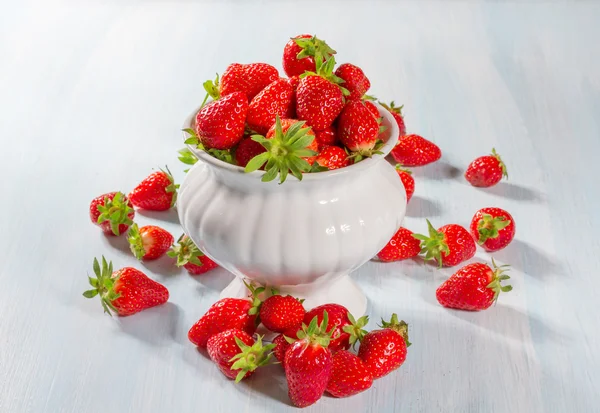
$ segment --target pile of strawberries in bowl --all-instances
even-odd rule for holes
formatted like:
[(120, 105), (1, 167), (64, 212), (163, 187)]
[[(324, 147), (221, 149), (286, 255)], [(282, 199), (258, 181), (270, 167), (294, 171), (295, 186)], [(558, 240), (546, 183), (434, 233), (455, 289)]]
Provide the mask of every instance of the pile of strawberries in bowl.
[[(217, 80), (204, 82), (207, 95), (197, 113), (194, 128), (187, 129), (187, 144), (222, 161), (244, 168), (246, 172), (264, 169), (263, 181), (279, 180), (282, 184), (290, 174), (301, 181), (303, 174), (339, 169), (379, 154), (381, 126), (380, 113), (367, 94), (371, 82), (359, 67), (349, 63), (336, 66), (334, 50), (315, 36), (299, 35), (284, 46), (283, 67), (287, 77), (282, 79), (276, 68), (265, 63), (231, 64)], [(408, 325), (394, 314), (376, 329), (367, 332), (368, 315), (356, 320), (344, 306), (332, 303), (306, 309), (302, 300), (280, 293), (273, 288), (247, 282), (248, 298), (224, 298), (215, 303), (188, 331), (189, 340), (207, 353), (224, 375), (237, 381), (246, 379), (262, 366), (274, 362), (280, 363), (285, 372), (291, 402), (297, 407), (306, 407), (316, 402), (326, 392), (335, 397), (347, 397), (367, 390), (375, 380), (399, 368), (407, 357)], [(133, 255), (140, 260), (153, 260), (167, 254), (176, 266), (185, 268), (192, 276), (202, 275), (218, 266), (184, 234), (177, 240), (167, 231), (156, 225), (139, 226), (134, 222), (136, 209), (165, 211), (175, 206), (178, 187), (167, 169), (152, 173), (127, 195), (121, 191), (104, 194), (93, 199), (89, 208), (91, 221), (108, 236), (127, 236)], [(468, 229), (454, 223), (436, 228), (428, 221), (428, 235), (416, 234), (402, 226), (376, 257), (379, 261), (390, 262), (411, 259), (433, 260), (440, 266), (454, 267), (474, 257), (478, 245), (489, 253), (505, 248), (514, 238), (516, 229), (513, 217), (503, 209), (492, 207), (476, 211)], [(112, 263), (103, 258), (93, 264), (94, 277), (87, 277), (92, 288), (82, 294), (87, 298), (99, 297), (106, 313), (128, 316), (169, 301), (169, 290), (132, 266), (114, 270)], [(470, 311), (487, 310), (497, 300), (500, 293), (510, 291), (512, 286), (501, 284), (508, 278), (506, 265), (497, 265), (491, 258), (491, 265), (479, 262), (463, 266), (436, 290), (437, 301), (444, 307)], [(401, 109), (392, 103), (384, 106), (394, 116), (400, 131), (397, 144), (389, 155), (397, 164), (398, 179), (403, 183), (409, 203), (415, 188), (415, 181), (406, 167), (421, 167), (441, 159), (442, 151), (434, 143), (418, 135), (407, 134)], [(466, 169), (464, 178), (475, 187), (491, 187), (507, 176), (506, 168), (496, 150), (492, 154), (475, 159)], [(191, 150), (182, 149), (179, 160), (191, 166), (198, 160)], [(271, 344), (263, 341), (264, 337), (256, 333), (259, 326), (276, 335)]]

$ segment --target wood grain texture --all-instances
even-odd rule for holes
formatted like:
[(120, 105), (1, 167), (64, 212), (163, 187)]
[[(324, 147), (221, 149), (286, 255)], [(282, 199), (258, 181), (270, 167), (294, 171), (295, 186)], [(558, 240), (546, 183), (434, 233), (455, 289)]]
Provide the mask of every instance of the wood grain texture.
[[(235, 387), (186, 341), (187, 329), (208, 307), (231, 277), (220, 269), (197, 279), (175, 270), (167, 259), (139, 266), (171, 290), (170, 304), (118, 321), (102, 315), (99, 304), (81, 298), (93, 257), (104, 254), (120, 266), (136, 264), (121, 239), (105, 238), (88, 222), (87, 205), (94, 196), (113, 190), (129, 190), (152, 169), (168, 163), (181, 181), (183, 167), (177, 165), (176, 150), (181, 147), (179, 125), (203, 96), (201, 83), (232, 61), (279, 63), (287, 37), (304, 32), (317, 33), (337, 49), (340, 62), (357, 62), (371, 78), (373, 95), (405, 104), (407, 129), (435, 140), (445, 152), (441, 162), (415, 171), (416, 193), (409, 206), (405, 226), (424, 232), (426, 217), (436, 225), (453, 222), (466, 225), (479, 207), (500, 206), (512, 212), (517, 224), (517, 239), (495, 258), (511, 265), (514, 290), (488, 311), (476, 314), (444, 310), (435, 302), (435, 288), (453, 272), (413, 262), (388, 264), (369, 262), (353, 275), (368, 294), (373, 321), (394, 311), (411, 324), (412, 346), (403, 369), (376, 382), (369, 392), (344, 400), (326, 397), (306, 412), (598, 412), (600, 372), (598, 306), (600, 233), (597, 155), (600, 151), (600, 5), (595, 2), (550, 3), (341, 1), (321, 2), (138, 2), (134, 1), (3, 2), (0, 15), (0, 155), (0, 412), (27, 413), (296, 411), (288, 404), (284, 376), (263, 374)], [(507, 161), (511, 179), (485, 191), (472, 188), (461, 177), (467, 163), (495, 147)], [(138, 214), (140, 224), (159, 222), (176, 235), (180, 232), (175, 211), (164, 214)], [(318, 7), (319, 18), (307, 18), (296, 12), (300, 4)], [(474, 260), (490, 260), (481, 249)]]

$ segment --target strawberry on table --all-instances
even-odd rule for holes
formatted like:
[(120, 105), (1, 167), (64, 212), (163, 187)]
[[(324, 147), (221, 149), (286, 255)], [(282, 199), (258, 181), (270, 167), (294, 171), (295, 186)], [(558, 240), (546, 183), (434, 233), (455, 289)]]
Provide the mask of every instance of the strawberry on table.
[(263, 301), (260, 310), (260, 320), (265, 327), (271, 331), (281, 333), (291, 329), (298, 330), (301, 326), (304, 319), (305, 310), (301, 302), (293, 296), (288, 295), (284, 296), (275, 294)]
[(361, 68), (349, 63), (343, 63), (335, 70), (335, 75), (344, 80), (340, 85), (347, 89), (350, 93), (347, 97), (348, 100), (352, 100), (361, 99), (370, 88), (370, 82)]
[(129, 230), (128, 239), (132, 253), (139, 260), (151, 260), (159, 258), (169, 250), (174, 241), (173, 236), (167, 231), (157, 226), (150, 225), (139, 228), (137, 224), (134, 223)]
[(450, 267), (458, 264), (473, 257), (476, 251), (476, 247), (475, 242), (469, 232), (461, 226), (456, 224), (451, 224), (445, 225), (436, 230), (432, 225), (429, 220), (427, 220), (429, 236), (418, 234), (413, 234), (415, 238), (421, 241), (421, 254), (424, 254), (424, 260), (436, 260), (440, 267), (445, 266)]
[(369, 157), (378, 152), (378, 141), (380, 126), (378, 121), (373, 116), (363, 101), (357, 100), (348, 102), (344, 107), (338, 119), (338, 135), (340, 140), (350, 151), (354, 152), (357, 160), (359, 160), (363, 157)]
[(362, 340), (360, 346), (358, 353), (358, 357), (363, 361), (371, 373), (374, 379), (382, 377), (399, 368), (405, 361), (407, 354), (407, 347), (411, 345), (408, 339), (408, 325), (403, 321), (398, 321), (397, 315), (393, 314), (389, 323), (382, 320), (382, 329), (372, 331), (366, 334)]
[(299, 180), (302, 180), (302, 173), (309, 172), (316, 158), (318, 146), (314, 134), (310, 128), (305, 126), (305, 122), (291, 119), (281, 119), (277, 116), (276, 121), (265, 137), (258, 135), (253, 135), (252, 139), (260, 143), (267, 150), (248, 161), (245, 169), (247, 173), (255, 171), (265, 165), (266, 172), (261, 179), (265, 182), (272, 181), (279, 175), (280, 184), (284, 182), (289, 172)]
[(276, 68), (266, 63), (255, 63), (247, 64), (231, 63), (223, 73), (219, 83), (219, 78), (214, 82), (209, 81), (205, 82), (204, 86), (207, 91), (215, 100), (237, 92), (243, 93), (246, 97), (248, 102), (252, 100), (256, 95), (268, 85), (279, 78), (279, 74)]
[(327, 385), (326, 392), (335, 397), (348, 397), (357, 394), (370, 388), (373, 382), (373, 377), (366, 365), (357, 355), (345, 350), (340, 350), (332, 355), (332, 359), (333, 365), (331, 375)]
[(465, 179), (475, 187), (490, 187), (496, 184), (504, 177), (508, 178), (506, 166), (497, 152), (492, 148), (492, 154), (475, 159), (468, 167), (465, 173)]
[(248, 334), (244, 331), (237, 329), (230, 329), (214, 335), (207, 341), (207, 351), (211, 359), (225, 376), (238, 382), (245, 378), (249, 377), (256, 369), (269, 363), (271, 356), (271, 350), (274, 346), (273, 344), (265, 345), (262, 344), (262, 337), (259, 335), (256, 341)]
[(294, 90), (288, 79), (278, 79), (267, 86), (253, 98), (249, 105), (246, 122), (250, 128), (260, 134), (266, 134), (271, 127), (275, 122), (276, 116), (283, 118), (292, 118), (294, 115), (294, 105), (293, 100)]
[(273, 339), (273, 343), (275, 346), (273, 350), (273, 354), (275, 357), (282, 365), (285, 369), (285, 354), (290, 345), (298, 339), (297, 335), (301, 328), (292, 328), (283, 333), (279, 334)]
[(322, 40), (309, 34), (303, 34), (290, 39), (284, 48), (282, 63), (285, 72), (289, 77), (298, 76), (308, 71), (315, 72), (316, 68), (315, 62), (318, 60), (324, 61), (337, 52), (331, 48)]
[(313, 404), (321, 398), (327, 386), (333, 365), (331, 351), (327, 348), (330, 342), (331, 332), (327, 332), (327, 312), (325, 312), (323, 320), (319, 325), (315, 316), (308, 326), (304, 325), (303, 330), (298, 333), (299, 340), (290, 345), (285, 354), (285, 369), (288, 386), (288, 394), (293, 404), (297, 407), (306, 407)]
[(402, 113), (403, 105), (396, 107), (393, 100), (389, 105), (384, 103), (379, 102), (383, 107), (387, 109), (393, 116), (399, 128), (399, 137), (406, 135), (406, 128), (404, 120)]
[(401, 164), (396, 164), (396, 170), (405, 188), (406, 193), (407, 197), (407, 203), (409, 202), (414, 192), (415, 188), (415, 182), (411, 171), (407, 169), (403, 168)]
[(235, 159), (238, 166), (245, 167), (251, 159), (260, 154), (265, 152), (267, 150), (258, 142), (254, 141), (250, 136), (241, 140), (235, 151)]
[(401, 226), (385, 247), (378, 253), (377, 257), (382, 261), (389, 262), (407, 259), (415, 257), (419, 254), (421, 249), (419, 240), (413, 237), (413, 232)]
[(481, 208), (474, 216), (471, 222), (470, 229), (472, 235), (476, 242), (483, 247), (486, 251), (491, 252), (500, 250), (506, 247), (514, 238), (516, 229), (513, 217), (505, 210), (498, 208)]
[(314, 131), (315, 135), (318, 145), (318, 150), (323, 150), (325, 147), (334, 145), (338, 142), (336, 130), (334, 126), (332, 126), (320, 131)]
[(492, 259), (493, 270), (488, 265), (481, 263), (475, 263), (467, 265), (460, 269), (441, 285), (436, 292), (436, 297), (439, 303), (445, 307), (473, 311), (485, 310), (491, 306), (497, 299), (501, 292), (507, 292), (513, 290), (511, 285), (502, 286), (501, 282), (510, 278), (504, 272), (508, 266), (504, 265), (498, 267)]
[(192, 275), (200, 275), (218, 267), (218, 265), (203, 253), (194, 243), (190, 238), (183, 234), (167, 253), (168, 256), (177, 259), (176, 264), (178, 268), (182, 266)]
[(83, 292), (84, 297), (91, 298), (99, 296), (105, 312), (111, 315), (114, 311), (120, 316), (128, 316), (152, 307), (166, 303), (169, 297), (169, 293), (166, 287), (148, 277), (143, 273), (135, 268), (127, 267), (114, 272), (112, 262), (108, 263), (102, 256), (102, 268), (95, 257), (93, 267), (96, 278), (88, 277), (89, 282), (93, 289)]
[(340, 147), (336, 146), (329, 146), (323, 149), (322, 149), (316, 159), (316, 163), (320, 166), (328, 169), (333, 170), (349, 166), (351, 163), (345, 150)]
[(324, 314), (327, 313), (328, 317), (327, 331), (331, 331), (332, 335), (332, 339), (330, 340), (329, 349), (334, 352), (343, 349), (347, 350), (364, 336), (366, 332), (363, 328), (368, 324), (368, 316), (364, 316), (356, 320), (348, 310), (343, 306), (338, 304), (331, 303), (316, 307), (307, 312), (304, 318), (304, 323), (308, 323), (316, 316), (320, 324), (324, 319)]
[(412, 134), (410, 135), (405, 135), (400, 137), (397, 145), (392, 149), (391, 154), (396, 161), (408, 167), (421, 166), (434, 162), (440, 159), (442, 154), (440, 148), (432, 142), (418, 135)]
[(191, 328), (188, 333), (188, 337), (191, 342), (197, 346), (202, 347), (206, 347), (208, 340), (214, 335), (226, 330), (233, 329), (237, 329), (242, 330), (250, 335), (254, 334), (257, 326), (257, 316), (262, 302), (256, 297), (265, 290), (263, 287), (256, 288), (249, 286), (252, 295), (249, 299), (237, 298), (223, 298), (212, 305), (209, 309)]
[(169, 209), (174, 206), (177, 198), (177, 189), (180, 187), (174, 183), (174, 179), (167, 167), (165, 171), (161, 170), (151, 174), (146, 178), (137, 186), (133, 190), (129, 195), (129, 199), (134, 206), (141, 209), (159, 211), (164, 211)]
[(196, 116), (195, 132), (204, 149), (212, 149), (223, 150), (230, 149), (242, 139), (245, 129), (245, 125), (248, 109), (248, 101), (246, 95), (241, 92), (234, 92), (219, 99), (209, 103), (202, 107)]
[(121, 192), (110, 192), (97, 197), (91, 201), (89, 211), (91, 222), (95, 225), (99, 226), (106, 235), (119, 235), (125, 232), (133, 222), (135, 214), (131, 201)]

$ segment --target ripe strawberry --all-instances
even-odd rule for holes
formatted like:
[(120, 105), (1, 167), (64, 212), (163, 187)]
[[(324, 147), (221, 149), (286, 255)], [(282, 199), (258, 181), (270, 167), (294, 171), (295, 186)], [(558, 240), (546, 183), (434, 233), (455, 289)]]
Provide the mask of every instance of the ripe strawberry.
[(363, 101), (368, 110), (371, 112), (376, 119), (379, 119), (381, 116), (378, 109), (372, 101), (368, 100), (365, 100)]
[(346, 89), (337, 85), (342, 80), (334, 75), (332, 71), (336, 61), (332, 57), (322, 64), (319, 64), (315, 73), (309, 74), (301, 79), (296, 92), (296, 111), (299, 119), (306, 120), (307, 124), (317, 130), (323, 130), (329, 127), (340, 113), (344, 106), (344, 93), (349, 93)]
[(316, 158), (316, 151), (318, 147), (314, 134), (311, 129), (305, 126), (305, 122), (289, 119), (280, 119), (277, 115), (275, 124), (269, 130), (266, 136), (253, 135), (252, 139), (260, 143), (267, 150), (251, 159), (246, 166), (245, 172), (252, 172), (264, 166), (266, 171), (261, 180), (267, 182), (273, 180), (279, 175), (280, 183), (284, 182), (289, 172), (301, 181), (303, 172), (309, 172)]
[(398, 321), (397, 315), (393, 314), (389, 323), (382, 320), (381, 330), (374, 330), (366, 334), (362, 340), (358, 353), (358, 357), (363, 361), (371, 373), (374, 379), (382, 377), (401, 366), (405, 361), (407, 353), (407, 347), (411, 345), (408, 339), (408, 325), (403, 321)]
[(293, 296), (272, 295), (263, 302), (260, 311), (260, 320), (265, 327), (271, 331), (280, 333), (294, 328), (297, 330), (301, 327), (305, 314), (305, 310), (301, 302)]
[(336, 130), (334, 126), (332, 126), (320, 131), (314, 131), (318, 145), (318, 150), (323, 150), (325, 147), (334, 145), (338, 142)]
[(269, 363), (271, 356), (270, 350), (275, 346), (271, 344), (263, 346), (261, 335), (255, 342), (253, 338), (244, 331), (237, 329), (230, 329), (214, 335), (207, 341), (207, 350), (211, 359), (218, 367), (225, 376), (238, 382), (245, 378), (251, 376), (256, 369)]
[(131, 315), (149, 308), (166, 303), (169, 297), (169, 293), (166, 287), (148, 277), (140, 271), (129, 266), (113, 272), (112, 262), (108, 263), (103, 256), (101, 269), (97, 259), (94, 259), (93, 267), (96, 278), (88, 277), (89, 282), (93, 289), (83, 292), (84, 297), (93, 298), (98, 294), (105, 312), (112, 316), (113, 310), (120, 316)]
[(351, 163), (345, 150), (340, 147), (336, 146), (329, 146), (321, 150), (321, 151), (317, 157), (316, 161), (320, 166), (328, 169), (333, 170), (349, 166)]
[(273, 353), (275, 357), (282, 365), (285, 369), (285, 354), (290, 345), (298, 339), (297, 335), (301, 328), (294, 328), (286, 331), (286, 332), (279, 334), (274, 338), (273, 343), (275, 346), (273, 350)]
[(293, 96), (294, 92), (292, 86), (287, 79), (278, 79), (266, 87), (253, 98), (249, 106), (246, 122), (251, 129), (262, 135), (266, 134), (271, 127), (275, 122), (276, 116), (283, 118), (290, 118), (294, 116)]
[(513, 217), (505, 210), (498, 208), (483, 208), (476, 212), (471, 222), (470, 229), (472, 235), (476, 242), (483, 247), (486, 251), (491, 252), (500, 250), (507, 246), (514, 238), (516, 229)]
[(403, 105), (396, 107), (393, 100), (389, 105), (380, 102), (380, 104), (390, 112), (393, 116), (399, 128), (399, 137), (406, 135), (406, 129), (404, 119), (402, 113)]
[(422, 136), (411, 134), (413, 135), (405, 135), (400, 137), (398, 143), (391, 152), (394, 159), (405, 166), (413, 167), (414, 166), (422, 166), (436, 161), (441, 158), (441, 151), (439, 147), (433, 143), (421, 137)]
[(439, 287), (436, 292), (436, 297), (439, 303), (445, 307), (473, 311), (484, 310), (490, 307), (497, 299), (500, 292), (507, 292), (512, 290), (512, 285), (502, 286), (501, 282), (510, 278), (509, 276), (504, 274), (507, 265), (498, 267), (492, 259), (493, 269), (487, 265), (482, 263), (473, 263), (465, 266), (459, 270), (454, 274)]
[(490, 187), (496, 184), (504, 177), (508, 178), (506, 167), (499, 154), (492, 148), (492, 154), (490, 155), (480, 157), (476, 159), (470, 164), (465, 173), (465, 179), (475, 187)]
[(414, 192), (415, 188), (415, 183), (414, 179), (410, 170), (403, 168), (401, 164), (396, 164), (396, 170), (405, 188), (407, 199), (407, 203), (409, 202)]
[(332, 369), (332, 354), (328, 347), (330, 340), (330, 333), (326, 332), (327, 320), (327, 313), (326, 311), (322, 323), (318, 325), (316, 316), (308, 326), (304, 325), (303, 330), (298, 333), (299, 340), (290, 345), (285, 355), (285, 369), (288, 388), (288, 394), (293, 404), (298, 407), (305, 407), (311, 405), (321, 398), (326, 388)]
[(130, 244), (131, 251), (138, 260), (151, 260), (159, 258), (170, 248), (174, 241), (173, 236), (167, 231), (157, 226), (144, 226), (138, 229), (138, 225), (134, 223), (131, 227), (128, 234), (128, 240)]
[(221, 299), (211, 306), (207, 312), (192, 326), (188, 333), (189, 340), (194, 344), (200, 347), (205, 347), (210, 337), (223, 331), (231, 329), (237, 329), (242, 330), (251, 336), (255, 332), (257, 325), (257, 316), (261, 303), (257, 296), (265, 290), (262, 287), (256, 288), (249, 286), (253, 296), (247, 299), (237, 298), (225, 298)]
[(296, 107), (297, 94), (296, 93), (300, 80), (299, 76), (294, 76), (287, 79), (289, 84), (291, 85), (293, 91), (292, 96), (292, 106), (291, 110), (292, 116), (291, 114), (290, 118), (297, 118)]
[(152, 173), (146, 178), (129, 194), (129, 198), (132, 204), (138, 208), (142, 209), (158, 211), (164, 211), (169, 209), (174, 206), (177, 198), (177, 189), (180, 187), (174, 183), (174, 180), (168, 168), (166, 172), (162, 170)]
[(474, 240), (466, 229), (459, 225), (453, 224), (445, 225), (436, 230), (427, 219), (429, 236), (418, 234), (412, 235), (417, 239), (421, 241), (421, 254), (425, 254), (424, 260), (436, 260), (440, 267), (445, 266), (450, 267), (458, 264), (473, 257), (476, 251), (476, 246)]
[[(229, 65), (223, 73), (219, 84), (218, 77), (214, 86), (218, 86), (220, 97), (224, 97), (235, 92), (240, 92), (247, 96), (247, 101), (251, 101), (256, 95), (268, 85), (279, 78), (279, 74), (276, 68), (266, 63), (258, 63), (244, 64), (234, 63)], [(212, 93), (207, 90), (215, 100), (219, 98)], [(205, 83), (205, 89), (208, 84)]]
[(122, 192), (110, 192), (95, 198), (91, 201), (89, 211), (91, 222), (95, 225), (99, 226), (106, 235), (119, 235), (127, 231), (128, 227), (133, 223), (135, 212), (130, 201)]
[(376, 146), (379, 135), (379, 124), (367, 107), (364, 102), (356, 100), (348, 102), (342, 111), (338, 120), (338, 134), (341, 141), (350, 151), (355, 152), (360, 156), (364, 156), (368, 157), (378, 152)]
[(331, 341), (328, 348), (333, 352), (343, 349), (346, 350), (348, 349), (363, 337), (366, 332), (363, 328), (368, 324), (368, 316), (364, 316), (356, 320), (343, 305), (333, 304), (325, 304), (314, 308), (307, 312), (304, 318), (304, 323), (308, 323), (316, 316), (319, 323), (323, 321), (325, 312), (328, 314), (328, 318), (327, 331), (331, 331), (332, 335)]
[(244, 93), (240, 92), (234, 92), (202, 107), (196, 116), (196, 122), (195, 131), (203, 147), (207, 149), (215, 148), (219, 150), (230, 149), (242, 139), (245, 128), (245, 123), (248, 110), (248, 102)]
[(363, 361), (357, 355), (345, 350), (340, 350), (332, 355), (333, 363), (332, 371), (327, 386), (326, 391), (334, 397), (348, 397), (357, 394), (370, 388), (373, 382), (373, 377)]
[(190, 238), (183, 234), (178, 240), (176, 245), (173, 245), (171, 249), (167, 253), (168, 256), (177, 259), (176, 264), (178, 268), (182, 266), (192, 275), (198, 275), (203, 274), (213, 269), (218, 267), (218, 265), (203, 253), (193, 242)]
[(289, 77), (302, 75), (305, 71), (314, 72), (316, 69), (315, 61), (320, 59), (322, 61), (326, 60), (337, 52), (332, 49), (323, 41), (314, 36), (307, 34), (303, 34), (293, 38), (286, 44), (284, 48), (282, 64), (285, 72)]
[(415, 257), (419, 254), (421, 249), (419, 240), (413, 237), (413, 233), (408, 229), (401, 227), (395, 234), (385, 247), (377, 255), (381, 261), (388, 262), (397, 261)]
[(252, 158), (266, 151), (264, 147), (260, 143), (255, 141), (249, 137), (241, 140), (237, 147), (235, 151), (235, 156), (236, 162), (240, 167), (245, 167)]
[(341, 85), (351, 92), (347, 97), (348, 100), (353, 100), (360, 99), (363, 97), (370, 87), (370, 82), (361, 68), (349, 63), (339, 65), (334, 74), (345, 81)]

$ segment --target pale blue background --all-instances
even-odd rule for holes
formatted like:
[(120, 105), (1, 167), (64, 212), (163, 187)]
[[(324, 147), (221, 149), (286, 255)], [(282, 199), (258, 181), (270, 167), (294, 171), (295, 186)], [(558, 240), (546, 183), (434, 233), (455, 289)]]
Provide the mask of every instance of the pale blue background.
[[(376, 382), (369, 392), (341, 401), (326, 397), (306, 412), (598, 412), (600, 372), (598, 306), (600, 290), (599, 162), (600, 137), (600, 5), (596, 2), (447, 2), (339, 1), (335, 2), (51, 1), (26, 2), (4, 1), (0, 8), (0, 277), (0, 413), (26, 413), (294, 411), (287, 402), (285, 381), (276, 366), (237, 386), (229, 382), (185, 340), (188, 327), (213, 303), (230, 276), (220, 269), (197, 279), (174, 269), (169, 259), (138, 265), (120, 240), (106, 239), (87, 220), (88, 201), (109, 190), (129, 190), (152, 169), (168, 163), (181, 181), (183, 168), (176, 159), (182, 120), (203, 98), (201, 83), (231, 62), (268, 61), (278, 66), (287, 37), (304, 32), (316, 32), (338, 50), (339, 61), (359, 64), (371, 78), (373, 95), (405, 104), (407, 128), (439, 143), (445, 155), (436, 165), (415, 170), (417, 188), (404, 225), (424, 232), (426, 216), (437, 226), (452, 222), (467, 225), (478, 207), (501, 206), (512, 212), (517, 223), (517, 240), (494, 258), (512, 265), (514, 291), (501, 297), (497, 306), (478, 314), (444, 310), (435, 302), (434, 290), (451, 272), (412, 262), (389, 264), (370, 262), (353, 275), (369, 296), (372, 319), (396, 312), (411, 324), (411, 349), (403, 369)], [(102, 315), (99, 304), (81, 298), (93, 257), (105, 254), (118, 266), (137, 265), (170, 288), (172, 298), (169, 304), (120, 321)], [(473, 189), (460, 176), (469, 161), (494, 147), (505, 157), (511, 179), (489, 190)], [(138, 214), (140, 224), (160, 222), (177, 236), (179, 232), (175, 212), (163, 214)], [(490, 260), (481, 249), (474, 260)]]

